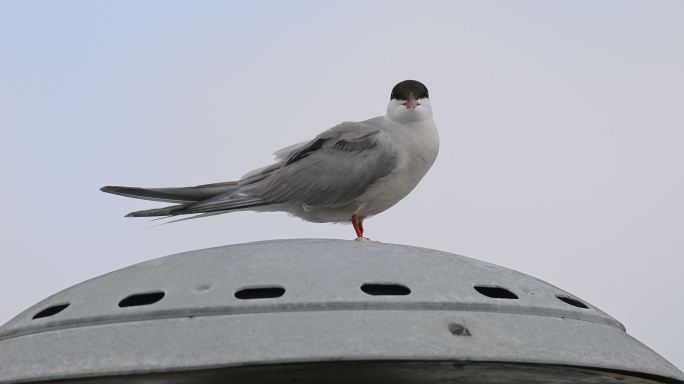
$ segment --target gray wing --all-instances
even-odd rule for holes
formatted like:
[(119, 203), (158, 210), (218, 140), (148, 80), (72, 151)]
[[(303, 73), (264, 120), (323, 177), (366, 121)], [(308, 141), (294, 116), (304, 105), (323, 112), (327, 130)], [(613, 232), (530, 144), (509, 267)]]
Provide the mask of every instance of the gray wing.
[(233, 209), (237, 204), (262, 205), (285, 203), (297, 203), (311, 206), (338, 207), (347, 205), (363, 194), (371, 185), (394, 170), (397, 162), (397, 153), (387, 133), (376, 126), (364, 123), (345, 122), (326, 131), (307, 144), (290, 151), (280, 162), (248, 174), (239, 182), (240, 186), (236, 193), (223, 194), (198, 203), (193, 204), (178, 213), (188, 213), (207, 212)]
[(377, 127), (361, 123), (343, 123), (323, 133), (306, 146), (293, 153), (285, 160), (282, 168), (258, 188), (260, 194), (272, 201), (290, 201), (313, 206), (338, 207), (348, 204), (363, 194), (375, 182), (388, 174), (395, 168), (397, 155), (386, 132)]

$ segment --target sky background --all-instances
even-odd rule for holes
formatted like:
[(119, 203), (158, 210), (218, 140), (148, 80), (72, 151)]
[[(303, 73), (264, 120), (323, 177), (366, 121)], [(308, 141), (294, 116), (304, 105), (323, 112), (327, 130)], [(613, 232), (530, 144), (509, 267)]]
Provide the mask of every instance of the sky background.
[(418, 187), (395, 207), (365, 222), (367, 236), (384, 242), (423, 246), (477, 258), (539, 277), (603, 309), (625, 324), (629, 333), (684, 369), (684, 169), (684, 2), (680, 1), (390, 1), (309, 1), (0, 1), (0, 178), (4, 211), (0, 218), (0, 324), (49, 295), (84, 280), (135, 263), (178, 252), (221, 245), (280, 238), (354, 238), (351, 225), (312, 224), (277, 213), (238, 213), (151, 228), (147, 220), (122, 218), (127, 212), (161, 205), (99, 193), (102, 185), (179, 186), (230, 180), (271, 161), (274, 150), (308, 139), (339, 122), (360, 120), (384, 114), (392, 85), (409, 77), (427, 84), (441, 138), (441, 155)]

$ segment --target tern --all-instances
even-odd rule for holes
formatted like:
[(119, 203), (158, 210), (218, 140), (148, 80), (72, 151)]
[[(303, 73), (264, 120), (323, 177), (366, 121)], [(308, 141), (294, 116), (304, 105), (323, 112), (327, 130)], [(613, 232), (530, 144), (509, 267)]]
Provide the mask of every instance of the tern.
[(393, 206), (412, 191), (428, 171), (436, 159), (439, 148), (439, 136), (435, 125), (427, 87), (419, 81), (405, 80), (395, 85), (391, 92), (386, 114), (360, 122), (344, 122), (325, 131), (309, 141), (293, 145), (275, 152), (276, 163), (247, 173), (238, 180), (189, 187), (167, 188), (149, 188), (114, 186), (104, 186), (101, 191), (133, 198), (175, 203), (167, 207), (131, 212), (126, 217), (172, 217), (182, 215), (195, 215), (190, 218), (247, 210), (265, 212), (282, 211), (311, 222), (328, 223), (352, 223), (358, 240), (365, 240), (363, 223), (365, 219), (378, 214)]

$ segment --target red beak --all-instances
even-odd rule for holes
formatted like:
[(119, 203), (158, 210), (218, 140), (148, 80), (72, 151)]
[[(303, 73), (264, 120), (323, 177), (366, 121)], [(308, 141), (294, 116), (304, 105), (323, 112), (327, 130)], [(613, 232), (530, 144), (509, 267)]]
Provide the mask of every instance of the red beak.
[(412, 110), (421, 104), (415, 99), (416, 98), (412, 95), (410, 95), (409, 99), (402, 103), (407, 109), (411, 109)]

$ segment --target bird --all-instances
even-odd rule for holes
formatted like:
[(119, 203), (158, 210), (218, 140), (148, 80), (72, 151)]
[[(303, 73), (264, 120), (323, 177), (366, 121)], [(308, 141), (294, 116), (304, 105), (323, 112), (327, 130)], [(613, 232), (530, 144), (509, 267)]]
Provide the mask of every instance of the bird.
[(386, 114), (358, 122), (343, 122), (324, 131), (310, 140), (275, 151), (275, 163), (247, 173), (238, 180), (178, 188), (148, 188), (117, 186), (103, 186), (100, 191), (132, 198), (174, 203), (165, 207), (132, 212), (126, 217), (151, 217), (170, 218), (181, 215), (194, 215), (177, 221), (237, 211), (285, 212), (310, 222), (323, 223), (352, 223), (357, 240), (369, 240), (364, 235), (364, 220), (380, 213), (395, 205), (415, 188), (436, 160), (439, 149), (439, 136), (434, 120), (427, 87), (417, 80), (406, 80), (398, 83), (392, 88)]

